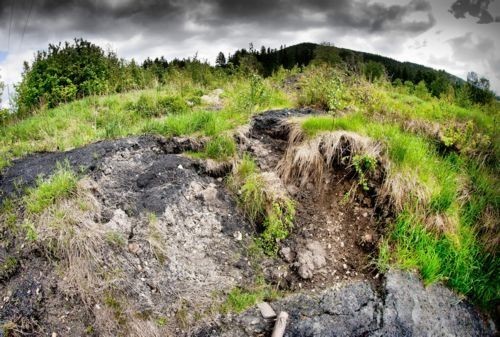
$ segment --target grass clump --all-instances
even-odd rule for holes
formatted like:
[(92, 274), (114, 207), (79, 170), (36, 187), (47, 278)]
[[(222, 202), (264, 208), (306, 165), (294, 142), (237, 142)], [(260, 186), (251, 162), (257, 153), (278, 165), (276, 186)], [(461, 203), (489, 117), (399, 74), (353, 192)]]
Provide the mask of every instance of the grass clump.
[(190, 109), (188, 105), (185, 100), (181, 97), (177, 95), (161, 96), (157, 93), (153, 95), (146, 93), (142, 93), (136, 102), (130, 104), (130, 108), (141, 116), (146, 117), (158, 117), (167, 114), (178, 114), (187, 113)]
[(219, 135), (210, 140), (205, 146), (204, 152), (206, 157), (220, 161), (226, 160), (234, 156), (236, 152), (236, 144), (233, 138), (227, 135)]
[(263, 224), (264, 229), (259, 238), (258, 243), (268, 255), (276, 254), (278, 249), (277, 243), (282, 240), (287, 239), (289, 232), (293, 227), (293, 222), (295, 214), (295, 205), (291, 200), (287, 199), (281, 202), (273, 202), (270, 209), (267, 214)]
[(240, 313), (252, 306), (260, 302), (265, 301), (270, 301), (275, 299), (279, 297), (280, 293), (269, 286), (264, 284), (261, 284), (252, 289), (248, 289), (237, 287), (231, 290), (228, 295), (226, 301), (222, 304), (220, 312), (226, 313), (233, 312)]
[(76, 174), (66, 165), (58, 165), (56, 172), (48, 179), (38, 178), (36, 187), (28, 189), (24, 201), (26, 208), (29, 212), (37, 214), (43, 211), (58, 200), (70, 196), (75, 191), (78, 179)]
[(254, 160), (246, 153), (234, 169), (233, 174), (228, 181), (229, 185), (238, 195), (239, 203), (249, 219), (256, 225), (260, 234), (256, 239), (257, 245), (268, 255), (276, 255), (279, 242), (287, 238), (293, 225), (295, 213), (295, 203), (290, 199), (282, 194), (281, 186), (274, 186), (275, 182), (268, 177), (260, 173)]

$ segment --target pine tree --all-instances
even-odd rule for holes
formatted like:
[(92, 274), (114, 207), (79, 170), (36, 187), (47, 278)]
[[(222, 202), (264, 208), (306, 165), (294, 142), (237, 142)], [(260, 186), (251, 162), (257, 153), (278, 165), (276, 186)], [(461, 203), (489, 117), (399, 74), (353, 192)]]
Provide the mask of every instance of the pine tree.
[(219, 53), (216, 58), (216, 65), (220, 67), (224, 67), (226, 64), (226, 60), (225, 56), (223, 52), (219, 52)]

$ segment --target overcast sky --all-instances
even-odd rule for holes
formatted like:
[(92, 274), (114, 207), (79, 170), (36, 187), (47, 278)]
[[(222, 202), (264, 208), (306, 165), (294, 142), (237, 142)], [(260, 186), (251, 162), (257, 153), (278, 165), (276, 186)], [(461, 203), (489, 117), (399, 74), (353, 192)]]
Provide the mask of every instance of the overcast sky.
[(213, 62), (218, 52), (228, 53), (252, 43), (257, 48), (262, 45), (276, 47), (304, 42), (329, 42), (337, 46), (384, 55), (403, 61), (410, 61), (445, 70), (463, 78), (472, 70), (489, 78), (495, 92), (500, 93), (500, 0), (440, 0), (436, 1), (418, 0), (375, 0), (371, 1), (349, 0), (315, 0), (311, 1), (289, 0), (255, 0), (247, 1), (225, 0), (83, 0), (79, 1), (37, 0), (0, 0), (0, 74), (3, 81), (10, 85), (20, 80), (23, 60), (31, 61), (36, 50), (44, 49), (51, 43), (82, 37), (117, 52), (120, 57), (142, 61), (147, 57), (164, 56), (168, 58), (194, 56)]

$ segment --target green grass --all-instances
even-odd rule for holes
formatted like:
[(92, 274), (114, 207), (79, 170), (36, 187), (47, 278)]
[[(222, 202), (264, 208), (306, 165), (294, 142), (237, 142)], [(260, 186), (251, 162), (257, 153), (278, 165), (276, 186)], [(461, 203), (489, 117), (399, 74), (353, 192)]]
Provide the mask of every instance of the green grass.
[(239, 313), (260, 302), (265, 301), (263, 300), (269, 301), (273, 300), (279, 297), (280, 293), (267, 285), (263, 284), (252, 289), (244, 289), (239, 287), (232, 289), (228, 295), (226, 301), (222, 305), (220, 310), (224, 313), (233, 312)]
[(265, 254), (272, 256), (276, 255), (279, 241), (283, 240), (288, 237), (290, 231), (293, 227), (293, 223), (295, 215), (295, 204), (292, 200), (285, 197), (273, 195), (272, 186), (267, 186), (259, 171), (255, 162), (248, 154), (244, 154), (243, 158), (239, 162), (232, 176), (228, 178), (228, 184), (238, 196), (240, 206), (244, 211), (249, 219), (258, 226), (261, 232), (256, 239), (257, 246), (261, 248)]
[[(478, 233), (484, 231), (481, 216), (488, 207), (498, 214), (499, 204), (498, 179), (488, 172), (488, 168), (480, 165), (463, 155), (455, 153), (441, 154), (436, 150), (434, 141), (423, 136), (406, 132), (397, 123), (368, 120), (362, 113), (356, 113), (337, 118), (331, 116), (311, 117), (302, 121), (302, 127), (307, 137), (313, 137), (322, 132), (337, 130), (353, 131), (370, 137), (383, 143), (386, 149), (391, 168), (386, 180), (397, 174), (414, 179), (429, 198), (423, 200), (417, 196), (408, 199), (401, 214), (396, 219), (390, 231), (390, 236), (380, 249), (378, 265), (386, 269), (390, 261), (405, 269), (419, 268), (425, 283), (443, 281), (461, 293), (468, 295), (478, 303), (485, 305), (492, 303), (500, 297), (500, 261), (487, 247), (489, 241), (497, 242), (495, 237), (499, 234), (493, 229), (489, 237), (480, 238)], [(450, 222), (445, 228), (434, 228), (432, 214), (441, 215)]]
[[(59, 106), (53, 109), (42, 110), (35, 115), (19, 120), (13, 120), (0, 128), (0, 170), (9, 165), (10, 161), (36, 151), (62, 151), (82, 146), (99, 140), (116, 138), (147, 133), (154, 133), (166, 136), (203, 136), (214, 137), (248, 122), (254, 112), (274, 108), (290, 107), (292, 103), (288, 96), (277, 88), (273, 78), (266, 79), (256, 78), (249, 79), (238, 75), (227, 75), (223, 78), (213, 79), (212, 84), (202, 84), (175, 72), (169, 84), (158, 88), (99, 97), (93, 96)], [(221, 111), (206, 111), (206, 107), (200, 104), (200, 96), (220, 85), (224, 90), (223, 99), (224, 105)]]
[(424, 225), (420, 223), (419, 219), (409, 213), (403, 213), (395, 221), (391, 236), (392, 241), (396, 244), (394, 254), (397, 265), (407, 269), (418, 268), (427, 284), (439, 281), (445, 281), (452, 287), (461, 293), (469, 296), (482, 305), (486, 305), (497, 299), (500, 293), (500, 279), (498, 272), (500, 267), (499, 260), (489, 254), (485, 254), (473, 229), (465, 224), (459, 224), (458, 232), (454, 235), (437, 235), (426, 230)]
[(53, 204), (58, 200), (70, 196), (76, 189), (78, 179), (76, 174), (72, 170), (65, 166), (59, 165), (59, 166), (55, 173), (50, 177), (48, 179), (38, 178), (36, 187), (28, 189), (23, 200), (27, 210), (31, 213), (37, 214), (43, 212), (48, 207)]
[(219, 135), (210, 140), (205, 146), (204, 152), (208, 158), (209, 158), (221, 161), (222, 160), (226, 160), (234, 156), (236, 152), (236, 144), (233, 138), (229, 136), (225, 135)]

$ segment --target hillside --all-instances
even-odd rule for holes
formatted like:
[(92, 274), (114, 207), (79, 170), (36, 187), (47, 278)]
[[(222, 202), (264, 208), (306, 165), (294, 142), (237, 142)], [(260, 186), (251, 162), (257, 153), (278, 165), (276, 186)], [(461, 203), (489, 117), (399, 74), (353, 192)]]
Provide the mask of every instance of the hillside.
[[(273, 73), (263, 75), (266, 65), (255, 52), (235, 63), (213, 67), (195, 60), (153, 61), (142, 66), (116, 62), (116, 55), (107, 56), (92, 47), (83, 70), (59, 66), (59, 60), (79, 56), (69, 44), (66, 51), (39, 57), (26, 73), (19, 90), (19, 112), (3, 120), (0, 135), (0, 284), (0, 322), (5, 336), (41, 335), (116, 336), (267, 336), (272, 332), (274, 317), (264, 318), (256, 305), (267, 301), (276, 312), (288, 311), (287, 336), (361, 335), (366, 336), (424, 336), (442, 333), (457, 336), (493, 336), (500, 297), (499, 226), (499, 134), (496, 125), (500, 112), (498, 102), (474, 103), (471, 92), (458, 92), (452, 85), (437, 97), (424, 84), (396, 82), (363, 70), (370, 61), (382, 62), (388, 74), (404, 64), (364, 53), (358, 70), (349, 68), (349, 62), (329, 62), (331, 54), (318, 56), (315, 45), (304, 44), (284, 49), (310, 61), (302, 67), (288, 67), (284, 61)], [(52, 87), (38, 85), (48, 64), (54, 66), (52, 75), (66, 78)], [(81, 79), (91, 69), (103, 69), (101, 78)], [(407, 65), (424, 75), (435, 70)], [(350, 51), (337, 50), (342, 61)]]
[[(402, 81), (410, 81), (416, 84), (422, 80), (429, 84), (439, 76), (443, 75), (447, 79), (453, 83), (460, 84), (464, 84), (464, 80), (442, 70), (436, 70), (432, 68), (410, 62), (401, 62), (384, 56), (343, 48), (332, 46), (324, 46), (313, 43), (301, 43), (296, 45), (270, 50), (264, 48), (267, 52), (257, 51), (257, 60), (263, 63), (265, 74), (269, 75), (281, 65), (286, 68), (290, 69), (297, 65), (307, 66), (314, 58), (317, 47), (323, 47), (330, 52), (338, 55), (340, 61), (350, 64), (354, 62), (366, 63), (370, 61), (381, 63), (385, 68), (390, 79), (394, 80), (399, 78)], [(249, 52), (244, 49), (235, 52), (229, 60), (238, 63), (237, 59), (239, 55)]]

